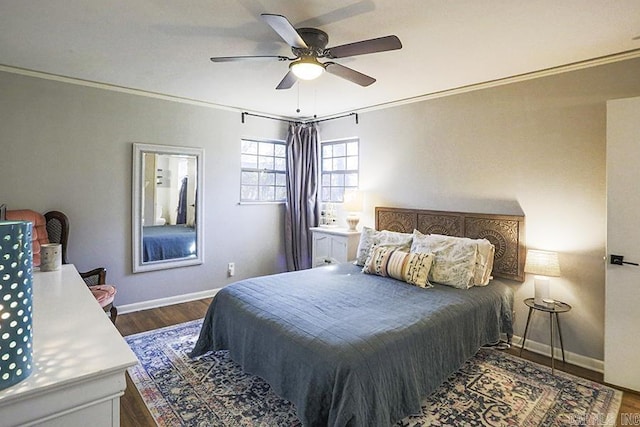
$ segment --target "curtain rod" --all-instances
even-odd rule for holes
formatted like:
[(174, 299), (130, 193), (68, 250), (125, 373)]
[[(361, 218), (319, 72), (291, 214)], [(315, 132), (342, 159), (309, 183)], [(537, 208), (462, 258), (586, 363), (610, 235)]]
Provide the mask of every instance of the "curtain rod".
[(262, 115), (248, 112), (241, 112), (241, 121), (244, 125), (245, 121), (245, 116), (251, 116), (260, 118), (273, 120), (290, 123), (297, 124), (301, 124), (318, 123), (353, 116), (355, 116), (355, 123), (359, 125), (359, 119), (358, 114), (353, 112), (338, 116), (318, 120), (304, 121), (298, 121), (287, 119)]
[(314, 120), (313, 123), (318, 123), (326, 121), (334, 120), (347, 117), (354, 116), (355, 116), (355, 123), (359, 125), (359, 118), (357, 113), (352, 112), (343, 115), (327, 118), (318, 120)]
[(251, 116), (266, 119), (274, 120), (283, 122), (294, 123), (300, 123), (302, 122), (292, 121), (294, 120), (285, 119), (257, 114), (248, 112), (242, 112), (241, 115), (241, 121), (244, 125), (245, 121), (245, 116)]

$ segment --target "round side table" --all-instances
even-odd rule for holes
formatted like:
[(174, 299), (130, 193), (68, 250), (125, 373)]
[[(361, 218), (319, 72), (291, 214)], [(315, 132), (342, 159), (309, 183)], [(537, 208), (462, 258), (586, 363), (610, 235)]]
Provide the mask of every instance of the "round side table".
[(555, 375), (554, 362), (554, 314), (557, 326), (562, 356), (563, 363), (565, 363), (565, 357), (561, 329), (558, 314), (568, 312), (573, 308), (570, 305), (560, 301), (555, 300), (552, 302), (541, 305), (535, 303), (533, 298), (528, 298), (523, 301), (529, 308), (528, 316), (524, 334), (520, 351), (520, 357), (525, 344), (528, 330), (532, 314), (534, 310), (549, 313), (550, 319), (550, 336), (551, 358), (552, 375)]

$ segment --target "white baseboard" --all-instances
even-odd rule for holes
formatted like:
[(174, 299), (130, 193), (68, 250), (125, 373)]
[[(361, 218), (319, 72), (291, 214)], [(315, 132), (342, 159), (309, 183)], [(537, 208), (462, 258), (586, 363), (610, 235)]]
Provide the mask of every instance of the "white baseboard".
[[(604, 373), (604, 361), (582, 355), (565, 350), (565, 358), (567, 363), (578, 366), (601, 373)], [(525, 349), (532, 352), (546, 356), (550, 356), (550, 344), (545, 344), (527, 339)], [(512, 339), (514, 346), (521, 347), (522, 337), (514, 335)], [(556, 347), (555, 350), (556, 362), (559, 360), (562, 364), (562, 355), (560, 347)]]
[(118, 314), (124, 314), (171, 305), (212, 297), (220, 290), (218, 288), (204, 291), (192, 293), (157, 299), (130, 304), (117, 306), (118, 310)]

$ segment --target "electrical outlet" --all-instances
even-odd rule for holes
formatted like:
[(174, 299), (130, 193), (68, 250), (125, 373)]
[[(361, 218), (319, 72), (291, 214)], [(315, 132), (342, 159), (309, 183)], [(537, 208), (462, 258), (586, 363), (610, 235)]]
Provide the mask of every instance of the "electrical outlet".
[(233, 277), (235, 274), (235, 263), (233, 262), (229, 262), (227, 271), (228, 277)]

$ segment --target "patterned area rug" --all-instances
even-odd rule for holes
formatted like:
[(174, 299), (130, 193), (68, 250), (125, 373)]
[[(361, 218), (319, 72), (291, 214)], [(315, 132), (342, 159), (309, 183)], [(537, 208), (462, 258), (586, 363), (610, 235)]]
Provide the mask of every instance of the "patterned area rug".
[[(622, 393), (603, 385), (556, 371), (556, 376), (552, 376), (549, 368), (491, 349), (482, 349), (423, 402), (421, 414), (405, 418), (395, 425), (404, 427), (464, 425), (465, 426), (546, 426), (589, 425), (614, 425), (621, 401)], [(141, 363), (129, 369), (129, 373), (151, 413), (159, 426), (300, 426), (294, 406), (274, 393), (266, 382), (258, 377), (247, 374), (230, 359), (226, 351), (211, 352), (193, 361), (188, 356), (198, 336), (201, 320), (125, 337)]]

